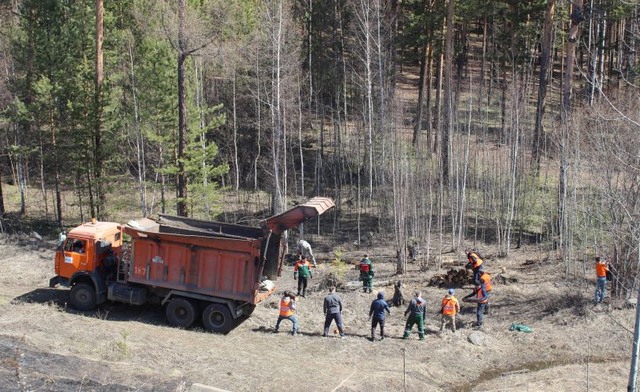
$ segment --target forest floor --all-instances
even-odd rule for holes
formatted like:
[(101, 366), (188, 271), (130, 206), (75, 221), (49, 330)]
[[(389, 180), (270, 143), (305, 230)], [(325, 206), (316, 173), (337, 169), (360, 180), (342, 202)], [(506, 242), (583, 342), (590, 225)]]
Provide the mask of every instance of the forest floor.
[[(286, 332), (290, 326), (286, 320), (277, 334), (273, 332), (280, 293), (295, 286), (290, 266), (285, 268), (276, 293), (258, 305), (254, 313), (226, 335), (206, 333), (201, 327), (183, 330), (168, 326), (161, 307), (108, 303), (91, 312), (77, 312), (68, 306), (68, 289), (50, 289), (47, 282), (53, 274), (54, 240), (41, 240), (13, 235), (0, 237), (0, 391), (197, 391), (202, 384), (230, 391), (528, 391), (620, 391), (626, 389), (632, 345), (635, 310), (621, 300), (608, 299), (605, 304), (594, 305), (591, 265), (586, 266), (586, 278), (563, 279), (561, 264), (537, 247), (515, 249), (507, 259), (496, 258), (490, 247), (480, 248), (487, 258), (486, 266), (495, 278), (499, 273), (517, 281), (506, 285), (496, 278), (491, 300), (492, 310), (481, 330), (474, 329), (475, 306), (463, 302), (458, 331), (439, 333), (440, 318), (437, 312), (446, 289), (427, 285), (432, 276), (464, 264), (464, 252), (449, 253), (444, 268), (433, 266), (422, 272), (412, 263), (408, 274), (398, 277), (388, 248), (367, 247), (377, 271), (372, 294), (363, 293), (358, 286), (356, 269), (337, 268), (330, 263), (337, 245), (322, 243), (317, 254), (319, 262), (306, 297), (297, 301), (301, 333), (295, 337)], [(421, 289), (428, 305), (425, 341), (419, 341), (415, 328), (408, 340), (401, 340), (405, 321), (404, 308), (393, 308), (386, 324), (387, 340), (369, 341), (368, 309), (378, 290), (384, 290), (387, 299), (393, 295), (392, 282), (400, 279), (405, 283), (404, 294), (408, 300), (416, 289)], [(326, 290), (320, 284), (330, 271), (339, 274), (347, 284), (337, 293), (343, 298), (346, 338), (321, 337), (323, 326), (322, 303)], [(355, 264), (366, 250), (342, 243), (343, 259)], [(534, 329), (532, 333), (509, 331), (511, 323), (523, 323)], [(456, 290), (458, 299), (470, 292), (470, 285)], [(475, 344), (468, 339), (472, 333), (481, 340)]]

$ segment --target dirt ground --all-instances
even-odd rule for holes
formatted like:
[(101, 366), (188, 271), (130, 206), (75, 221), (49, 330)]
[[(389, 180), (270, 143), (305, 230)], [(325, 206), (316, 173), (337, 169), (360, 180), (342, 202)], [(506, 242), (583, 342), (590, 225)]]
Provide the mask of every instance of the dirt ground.
[[(356, 269), (337, 269), (328, 263), (333, 254), (317, 252), (320, 263), (311, 282), (311, 292), (297, 304), (301, 333), (297, 338), (285, 333), (289, 327), (286, 320), (278, 333), (273, 333), (280, 293), (295, 286), (290, 266), (284, 270), (277, 293), (257, 306), (255, 313), (226, 335), (207, 334), (200, 326), (185, 331), (167, 326), (161, 307), (106, 304), (91, 312), (77, 312), (67, 306), (68, 289), (48, 289), (48, 280), (53, 274), (53, 242), (13, 236), (0, 238), (0, 391), (190, 391), (195, 383), (233, 391), (619, 391), (627, 389), (635, 310), (625, 307), (622, 300), (612, 300), (597, 306), (592, 303), (594, 281), (582, 278), (563, 279), (558, 262), (542, 261), (539, 248), (514, 250), (508, 260), (492, 257), (490, 248), (480, 248), (489, 255), (485, 263), (493, 276), (502, 273), (518, 281), (510, 284), (493, 283), (492, 312), (481, 331), (472, 328), (475, 306), (463, 302), (458, 331), (439, 333), (439, 305), (446, 289), (427, 286), (430, 277), (452, 266), (420, 272), (414, 263), (410, 273), (402, 277), (394, 276), (395, 266), (383, 253), (368, 249), (377, 271), (372, 295), (358, 289)], [(408, 340), (401, 340), (405, 319), (404, 308), (393, 308), (387, 322), (387, 340), (369, 342), (368, 309), (378, 290), (383, 290), (389, 299), (394, 292), (391, 284), (379, 285), (400, 279), (405, 282), (404, 294), (408, 298), (419, 288), (428, 304), (427, 339), (419, 342), (415, 328)], [(330, 271), (343, 275), (348, 287), (339, 291), (345, 305), (346, 338), (321, 338), (323, 323), (322, 302), (327, 290), (317, 288)], [(511, 323), (523, 323), (533, 328), (533, 333), (509, 332)], [(364, 250), (344, 249), (347, 261), (357, 262)], [(464, 253), (446, 255), (461, 267)], [(458, 299), (470, 292), (470, 286), (456, 289)], [(472, 333), (481, 339), (479, 346), (468, 341)]]

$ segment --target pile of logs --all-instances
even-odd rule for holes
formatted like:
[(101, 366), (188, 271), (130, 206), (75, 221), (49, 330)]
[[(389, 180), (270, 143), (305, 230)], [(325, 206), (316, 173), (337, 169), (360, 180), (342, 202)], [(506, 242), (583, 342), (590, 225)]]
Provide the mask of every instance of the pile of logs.
[(438, 286), (439, 288), (450, 287), (461, 287), (467, 284), (473, 284), (473, 275), (472, 271), (463, 268), (457, 269), (451, 268), (446, 274), (433, 276), (429, 281), (429, 285), (434, 286)]

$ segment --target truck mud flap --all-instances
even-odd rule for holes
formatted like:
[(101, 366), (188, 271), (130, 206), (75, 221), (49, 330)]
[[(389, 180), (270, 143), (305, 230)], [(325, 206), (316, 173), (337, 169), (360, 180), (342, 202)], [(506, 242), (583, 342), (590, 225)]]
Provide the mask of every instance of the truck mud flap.
[(49, 282), (49, 287), (52, 288), (56, 287), (59, 283), (61, 286), (68, 287), (69, 285), (69, 283), (67, 279), (60, 276), (54, 276), (56, 277), (52, 277)]

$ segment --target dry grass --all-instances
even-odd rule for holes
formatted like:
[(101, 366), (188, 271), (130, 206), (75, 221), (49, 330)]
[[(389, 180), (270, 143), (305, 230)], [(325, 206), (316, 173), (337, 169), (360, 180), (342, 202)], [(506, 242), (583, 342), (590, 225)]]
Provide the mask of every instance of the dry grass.
[[(522, 264), (529, 254), (516, 252), (510, 260), (488, 260), (489, 271), (498, 266), (506, 266), (519, 283), (508, 285), (496, 285), (492, 313), (483, 332), (487, 343), (478, 348), (467, 341), (475, 310), (464, 303), (459, 332), (438, 334), (439, 316), (435, 313), (444, 290), (425, 286), (430, 276), (439, 271), (419, 272), (416, 264), (405, 282), (405, 296), (420, 288), (428, 302), (427, 340), (419, 342), (415, 330), (408, 341), (400, 339), (404, 326), (404, 309), (393, 308), (387, 323), (388, 340), (369, 342), (368, 308), (377, 291), (383, 289), (389, 298), (393, 293), (392, 286), (378, 287), (376, 281), (393, 278), (394, 265), (375, 261), (377, 273), (373, 294), (365, 294), (359, 289), (343, 289), (338, 293), (344, 298), (346, 339), (320, 337), (323, 327), (322, 300), (327, 291), (320, 284), (335, 268), (321, 263), (310, 283), (312, 291), (299, 301), (300, 336), (293, 337), (285, 333), (289, 326), (285, 323), (278, 334), (271, 332), (277, 317), (278, 294), (283, 290), (295, 288), (291, 267), (286, 268), (279, 283), (278, 293), (259, 305), (253, 314), (227, 335), (216, 335), (203, 332), (201, 328), (182, 330), (166, 326), (161, 308), (107, 304), (95, 312), (80, 313), (66, 307), (68, 292), (64, 289), (47, 289), (45, 280), (52, 275), (52, 250), (26, 242), (21, 247), (13, 237), (6, 237), (0, 247), (3, 256), (0, 266), (0, 389), (117, 391), (126, 390), (186, 391), (195, 382), (235, 391), (333, 391), (369, 391), (402, 390), (405, 382), (407, 391), (429, 391), (584, 390), (587, 382), (592, 390), (623, 390), (626, 384), (627, 358), (631, 350), (631, 335), (621, 326), (632, 327), (634, 310), (590, 305), (593, 286), (589, 282), (560, 280), (552, 263)], [(534, 331), (530, 334), (507, 331), (512, 321), (531, 325)], [(356, 282), (357, 270), (344, 270), (344, 282)], [(343, 255), (346, 260), (356, 259), (361, 252), (347, 249)], [(329, 260), (332, 254), (320, 254), (318, 259)], [(460, 298), (467, 290), (456, 291)]]

